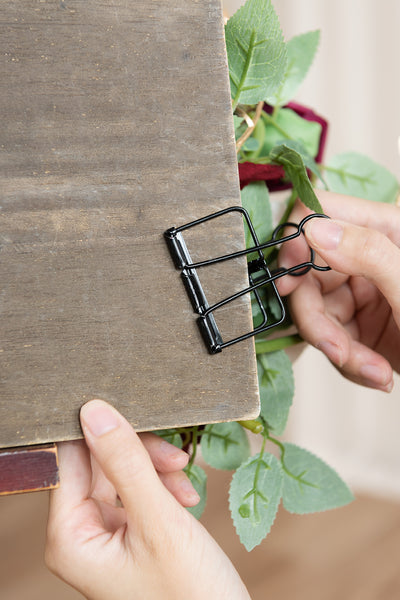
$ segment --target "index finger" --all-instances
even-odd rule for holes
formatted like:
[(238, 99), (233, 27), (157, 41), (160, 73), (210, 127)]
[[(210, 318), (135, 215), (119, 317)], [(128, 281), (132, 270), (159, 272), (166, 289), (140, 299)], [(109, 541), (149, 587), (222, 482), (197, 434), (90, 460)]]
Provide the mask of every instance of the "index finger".
[(387, 236), (395, 245), (400, 246), (400, 207), (396, 205), (385, 204), (350, 196), (320, 190), (316, 192), (325, 213), (332, 218), (348, 222), (359, 226), (377, 230)]
[(305, 228), (305, 234), (311, 246), (316, 249), (331, 267), (337, 271), (352, 276), (361, 276), (372, 282), (381, 292), (391, 307), (396, 324), (400, 327), (400, 249), (385, 235), (377, 230), (359, 226), (336, 220), (322, 219), (309, 221)]

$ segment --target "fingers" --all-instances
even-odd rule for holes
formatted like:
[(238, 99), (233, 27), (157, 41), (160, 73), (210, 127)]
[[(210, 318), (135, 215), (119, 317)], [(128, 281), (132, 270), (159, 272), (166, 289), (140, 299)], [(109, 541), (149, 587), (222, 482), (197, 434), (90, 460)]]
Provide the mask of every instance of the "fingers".
[[(302, 285), (292, 292), (290, 303), (292, 314), (302, 337), (325, 354), (344, 376), (355, 382), (384, 391), (390, 392), (393, 387), (393, 374), (391, 366), (386, 359), (366, 346), (357, 341), (358, 331), (357, 324), (351, 320), (354, 302), (345, 286), (327, 297), (322, 294), (321, 289), (316, 279), (312, 277), (304, 278)], [(339, 300), (343, 303), (340, 308), (336, 307), (333, 316), (329, 311), (335, 300)]]
[[(378, 203), (371, 201), (325, 191), (319, 190), (317, 194), (326, 214), (333, 218), (351, 223), (379, 231), (389, 238), (395, 245), (400, 246), (400, 211), (398, 206), (382, 203)], [(304, 208), (302, 212), (301, 205), (295, 209), (300, 213), (304, 214)]]
[[(379, 232), (388, 238), (395, 246), (400, 247), (400, 212), (399, 207), (387, 204), (378, 204), (372, 201), (338, 194), (321, 190), (315, 190), (326, 215), (330, 217)], [(292, 266), (306, 259), (307, 254), (301, 237), (294, 241), (284, 245), (280, 251), (279, 262), (279, 267), (287, 267)], [(279, 291), (282, 295), (288, 295), (303, 281), (302, 277), (288, 277), (281, 278), (277, 283)], [(290, 217), (290, 221), (299, 223), (310, 211), (298, 200)], [(322, 283), (332, 280), (332, 275), (328, 278), (323, 272), (320, 279)], [(318, 222), (323, 219), (312, 219), (309, 224)]]
[[(162, 507), (164, 515), (173, 500), (166, 488), (162, 485), (150, 456), (139, 437), (123, 417), (112, 407), (106, 403), (99, 400), (95, 400), (83, 406), (81, 410), (81, 422), (87, 443), (91, 451), (107, 478), (111, 482), (118, 494), (127, 512), (127, 520), (134, 520), (144, 529), (153, 525)], [(147, 436), (146, 442), (162, 468), (166, 465), (170, 465), (171, 453), (162, 442)], [(176, 483), (166, 472), (165, 476), (173, 488)], [(181, 455), (180, 451), (176, 448), (176, 456)], [(172, 510), (176, 510), (175, 503)], [(177, 458), (178, 462), (184, 460)]]
[(187, 476), (182, 470), (187, 465), (189, 460), (189, 456), (186, 452), (167, 442), (154, 433), (147, 432), (138, 435), (149, 454), (154, 466), (158, 473), (160, 479), (164, 485), (180, 504), (187, 507), (194, 506), (199, 502), (200, 498)]
[(393, 388), (393, 371), (390, 365), (386, 359), (363, 344), (362, 344), (350, 337), (350, 350), (348, 359), (339, 370), (347, 378), (356, 383), (389, 393)]
[(314, 278), (310, 277), (305, 279), (302, 284), (292, 294), (290, 302), (291, 313), (297, 325), (300, 334), (304, 339), (317, 348), (324, 352), (333, 363), (338, 366), (343, 366), (348, 359), (350, 350), (349, 337), (345, 330), (326, 312), (325, 300), (321, 293), (320, 287)]
[(167, 442), (155, 434), (146, 432), (138, 435), (150, 456), (155, 468), (158, 472), (165, 473), (181, 470), (187, 465), (189, 458), (188, 454), (179, 448)]
[(331, 219), (311, 219), (305, 226), (304, 231), (308, 242), (334, 270), (352, 276), (363, 276), (374, 284), (381, 292), (391, 306), (395, 320), (400, 328), (400, 249), (385, 235), (378, 231)]
[(178, 471), (171, 473), (159, 473), (160, 480), (168, 490), (182, 506), (188, 507), (192, 507), (198, 504), (200, 497), (194, 488), (189, 478), (183, 471)]
[(58, 454), (60, 481), (59, 488), (51, 491), (50, 498), (45, 557), (46, 564), (50, 570), (57, 574), (61, 571), (65, 571), (65, 578), (75, 563), (81, 560), (79, 553), (69, 554), (70, 547), (75, 545), (75, 539), (79, 540), (86, 537), (93, 537), (102, 533), (104, 529), (102, 516), (95, 502), (88, 500), (91, 491), (92, 475), (89, 452), (84, 440), (80, 440), (58, 444)]
[(71, 509), (73, 507), (77, 506), (90, 495), (91, 485), (92, 481), (90, 459), (87, 447), (83, 440), (68, 442), (57, 444), (60, 480), (60, 487), (51, 492), (51, 500), (50, 511), (59, 514)]

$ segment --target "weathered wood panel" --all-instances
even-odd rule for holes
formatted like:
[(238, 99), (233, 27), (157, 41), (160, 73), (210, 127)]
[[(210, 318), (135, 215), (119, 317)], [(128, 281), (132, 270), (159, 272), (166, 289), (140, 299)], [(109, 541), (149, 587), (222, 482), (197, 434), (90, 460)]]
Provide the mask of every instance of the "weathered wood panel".
[[(163, 241), (163, 230), (240, 202), (221, 11), (219, 0), (83, 1), (3, 0), (0, 12), (1, 80), (0, 323), (0, 446), (7, 447), (80, 437), (78, 411), (83, 402), (96, 396), (114, 403), (139, 430), (248, 417), (257, 413), (258, 399), (253, 342), (249, 340), (211, 357), (203, 346), (189, 301)], [(199, 247), (225, 249), (218, 236), (237, 248), (243, 244), (242, 224), (236, 220), (216, 224), (211, 234), (204, 227), (198, 234)], [(246, 285), (245, 261), (239, 261), (205, 277), (216, 298), (223, 296), (231, 279), (233, 291)], [(240, 334), (250, 326), (249, 301), (243, 298), (233, 313), (221, 310), (222, 330), (237, 322)]]

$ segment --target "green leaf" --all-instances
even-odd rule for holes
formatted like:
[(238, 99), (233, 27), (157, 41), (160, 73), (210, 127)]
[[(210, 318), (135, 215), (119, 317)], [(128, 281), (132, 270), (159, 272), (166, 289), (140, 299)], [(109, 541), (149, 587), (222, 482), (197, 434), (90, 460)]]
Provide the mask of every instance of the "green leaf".
[[(274, 228), (268, 189), (264, 182), (252, 182), (243, 188), (241, 192), (241, 197), (242, 205), (248, 212), (256, 232), (258, 238), (261, 244), (270, 239)], [(252, 299), (252, 310), (254, 327), (263, 321), (264, 317), (254, 296)], [(247, 226), (245, 228), (245, 238), (246, 248), (254, 247), (254, 241)], [(259, 289), (259, 293), (262, 297), (264, 306), (267, 302), (267, 294), (265, 289)], [(251, 253), (248, 257), (249, 261), (257, 257), (256, 254)]]
[(342, 194), (346, 194), (380, 202), (396, 203), (399, 191), (399, 183), (394, 175), (381, 165), (378, 164), (370, 158), (361, 154), (353, 152), (347, 152), (334, 156), (327, 165), (326, 172), (326, 179), (330, 190)]
[(270, 0), (248, 0), (228, 21), (225, 28), (226, 45), (233, 102), (234, 109), (239, 102), (243, 104), (255, 104), (274, 92), (280, 82), (285, 71), (287, 58), (285, 45), (278, 18)]
[[(242, 205), (248, 212), (256, 232), (258, 238), (261, 244), (270, 239), (273, 229), (273, 221), (268, 189), (264, 182), (252, 182), (243, 188), (241, 192), (241, 199)], [(254, 247), (254, 241), (247, 227), (245, 228), (246, 244), (246, 248)]]
[(274, 455), (267, 453), (259, 453), (252, 457), (237, 470), (233, 476), (230, 487), (229, 498), (230, 509), (234, 525), (241, 541), (249, 552), (256, 546), (266, 537), (274, 521), (281, 497), (283, 477), (281, 465)]
[(286, 146), (293, 149), (300, 154), (303, 160), (305, 167), (313, 173), (316, 177), (320, 179), (326, 189), (328, 189), (327, 184), (323, 177), (320, 169), (318, 165), (312, 157), (308, 153), (306, 149), (301, 142), (294, 140), (286, 140), (285, 143)]
[(250, 448), (248, 438), (243, 428), (236, 422), (207, 425), (201, 437), (201, 449), (203, 458), (207, 464), (217, 469), (232, 470), (236, 469), (250, 456)]
[(200, 500), (198, 504), (193, 507), (188, 507), (187, 509), (196, 519), (200, 518), (204, 510), (206, 504), (207, 498), (207, 475), (203, 469), (200, 466), (193, 464), (187, 466), (184, 470), (188, 476), (193, 486), (197, 492), (200, 496)]
[(294, 37), (287, 42), (287, 50), (288, 58), (286, 71), (282, 82), (276, 92), (268, 97), (266, 101), (273, 106), (282, 106), (294, 98), (312, 63), (318, 47), (320, 36), (320, 31), (311, 31)]
[(304, 154), (311, 157), (315, 157), (318, 153), (322, 127), (319, 123), (304, 119), (291, 109), (287, 108), (283, 108), (274, 117), (263, 111), (252, 134), (259, 142), (260, 147), (254, 152), (247, 155), (246, 159), (250, 161), (254, 161), (260, 157), (267, 157), (274, 147), (283, 143), (290, 144), (299, 143), (303, 149)]
[(327, 510), (345, 505), (353, 500), (353, 496), (348, 487), (334, 470), (322, 460), (308, 451), (293, 444), (284, 443), (283, 465), (284, 469), (283, 502), (285, 509), (292, 513), (303, 514)]
[(253, 137), (249, 137), (243, 145), (242, 147), (244, 151), (249, 152), (257, 151), (260, 146), (260, 142), (254, 138)]
[(180, 434), (175, 430), (177, 429), (164, 429), (166, 430), (162, 430), (154, 431), (157, 435), (161, 437), (166, 441), (175, 446), (179, 448), (182, 448), (182, 438)]
[(311, 157), (315, 157), (318, 153), (322, 127), (320, 123), (304, 119), (294, 111), (288, 108), (283, 108), (278, 113), (275, 119), (278, 128), (275, 128), (270, 120), (271, 125), (268, 129), (268, 137), (271, 145), (269, 150), (272, 150), (273, 146), (278, 145), (282, 142), (282, 132), (288, 132), (290, 140), (295, 140), (301, 143), (304, 148), (306, 153)]
[(277, 351), (257, 356), (257, 365), (261, 405), (261, 415), (265, 420), (276, 435), (281, 435), (285, 429), (294, 393), (294, 379), (291, 361), (284, 350)]
[(243, 117), (237, 116), (238, 115), (233, 115), (233, 119), (234, 127), (235, 131), (241, 126), (244, 121)]
[(309, 208), (313, 211), (319, 213), (323, 213), (323, 210), (315, 193), (312, 185), (308, 177), (304, 162), (300, 154), (292, 148), (285, 144), (276, 147), (271, 151), (270, 156), (272, 161), (283, 166), (287, 175), (297, 192), (301, 201)]

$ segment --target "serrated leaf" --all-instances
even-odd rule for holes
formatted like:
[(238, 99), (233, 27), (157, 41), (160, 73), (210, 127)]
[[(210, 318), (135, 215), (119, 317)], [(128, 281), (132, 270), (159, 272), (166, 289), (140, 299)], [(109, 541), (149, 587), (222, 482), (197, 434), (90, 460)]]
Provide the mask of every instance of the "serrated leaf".
[(160, 430), (154, 431), (158, 436), (163, 438), (166, 441), (175, 446), (179, 448), (182, 448), (182, 438), (180, 434), (175, 430), (177, 429), (166, 429), (164, 430)]
[(188, 507), (187, 509), (196, 519), (200, 518), (204, 510), (206, 504), (207, 498), (207, 475), (205, 471), (198, 465), (192, 464), (184, 469), (190, 480), (194, 488), (200, 496), (200, 501), (196, 506), (192, 507)]
[[(245, 186), (241, 191), (241, 199), (242, 205), (248, 212), (260, 243), (264, 242), (270, 239), (273, 229), (273, 221), (268, 189), (264, 182), (253, 182)], [(246, 244), (247, 248), (254, 246), (254, 241), (247, 227), (245, 228)]]
[(322, 460), (308, 451), (293, 444), (283, 443), (284, 453), (283, 460), (284, 468), (283, 491), (283, 504), (286, 510), (293, 513), (304, 514), (322, 511), (339, 507), (349, 503), (354, 499), (351, 492), (346, 484), (333, 469)]
[(312, 185), (308, 177), (304, 162), (300, 154), (292, 148), (285, 144), (276, 147), (271, 151), (270, 156), (272, 161), (283, 166), (287, 175), (298, 194), (301, 201), (309, 208), (313, 211), (319, 213), (323, 213), (323, 210), (315, 193)]
[(228, 21), (225, 28), (226, 48), (227, 50), (233, 107), (235, 108), (239, 102), (243, 104), (255, 104), (274, 92), (280, 82), (285, 71), (287, 58), (285, 45), (278, 18), (270, 0), (248, 0)]
[(342, 194), (346, 194), (380, 202), (396, 203), (399, 192), (399, 183), (394, 175), (384, 167), (368, 157), (356, 152), (348, 152), (336, 155), (328, 162), (325, 176), (330, 190)]
[(282, 468), (276, 457), (268, 453), (258, 454), (252, 457), (237, 470), (233, 476), (230, 487), (229, 498), (230, 509), (234, 525), (241, 541), (249, 552), (256, 546), (266, 537), (274, 521), (281, 497), (283, 480)]
[(230, 422), (228, 423), (219, 423), (206, 426), (201, 438), (201, 449), (203, 458), (207, 464), (217, 469), (230, 470), (236, 469), (250, 456), (250, 447), (247, 435), (243, 428), (236, 422)]
[(306, 148), (302, 144), (302, 143), (295, 140), (286, 140), (285, 143), (288, 147), (293, 149), (297, 151), (301, 156), (303, 160), (305, 167), (313, 173), (323, 184), (325, 189), (328, 189), (328, 186), (322, 174), (318, 165), (312, 157), (308, 153)]
[(266, 101), (273, 106), (282, 106), (294, 98), (312, 63), (318, 47), (320, 36), (320, 31), (311, 31), (294, 37), (287, 42), (287, 52), (288, 58), (286, 71), (283, 80), (276, 92), (268, 97)]
[(277, 435), (281, 435), (285, 429), (294, 393), (294, 379), (291, 361), (285, 352), (283, 350), (257, 356), (257, 367), (259, 384), (261, 407), (261, 415), (273, 432)]

